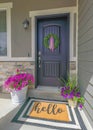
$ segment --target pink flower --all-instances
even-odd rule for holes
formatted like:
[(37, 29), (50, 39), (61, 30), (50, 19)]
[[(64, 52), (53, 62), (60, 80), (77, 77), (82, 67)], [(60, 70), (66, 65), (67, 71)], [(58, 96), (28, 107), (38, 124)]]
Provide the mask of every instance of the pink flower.
[[(34, 84), (34, 80), (35, 82), (33, 75), (29, 73), (17, 73), (19, 74), (14, 74), (16, 75), (11, 76), (4, 82), (3, 86), (7, 91), (11, 92), (13, 90), (19, 91), (20, 90), (26, 86), (26, 85), (30, 85)], [(19, 69), (18, 72), (20, 72)]]

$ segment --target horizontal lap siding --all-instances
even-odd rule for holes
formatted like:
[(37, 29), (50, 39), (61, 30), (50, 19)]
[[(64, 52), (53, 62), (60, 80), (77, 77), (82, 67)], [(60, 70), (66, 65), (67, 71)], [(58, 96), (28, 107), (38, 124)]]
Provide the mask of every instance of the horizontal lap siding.
[(81, 91), (85, 98), (84, 110), (93, 128), (93, 1), (91, 0), (79, 0), (79, 17), (78, 22), (79, 26), (78, 43), (78, 76), (79, 80), (78, 78), (78, 83), (81, 89)]

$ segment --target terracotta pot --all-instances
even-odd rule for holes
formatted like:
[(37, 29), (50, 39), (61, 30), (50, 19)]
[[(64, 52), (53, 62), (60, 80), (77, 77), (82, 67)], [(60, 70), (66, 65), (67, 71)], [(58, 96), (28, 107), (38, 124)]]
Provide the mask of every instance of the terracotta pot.
[(68, 99), (68, 103), (70, 107), (76, 108), (77, 104), (77, 101), (73, 101), (73, 99)]

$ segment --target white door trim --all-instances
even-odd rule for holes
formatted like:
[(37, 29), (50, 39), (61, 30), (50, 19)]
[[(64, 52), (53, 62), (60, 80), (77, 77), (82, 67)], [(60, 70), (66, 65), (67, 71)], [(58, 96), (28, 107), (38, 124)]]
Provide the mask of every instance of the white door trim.
[[(57, 8), (53, 9), (41, 10), (31, 11), (29, 12), (29, 16), (31, 19), (31, 36), (32, 50), (32, 58), (34, 62), (35, 60), (35, 43), (36, 45), (35, 40), (35, 17), (38, 16), (43, 16), (47, 15), (60, 14), (69, 13), (70, 15), (70, 58), (69, 56), (71, 62), (72, 61), (76, 61), (76, 57), (73, 56), (73, 51), (74, 53), (73, 49), (73, 45), (74, 39), (73, 41), (74, 27), (74, 23), (73, 25), (74, 19), (74, 13), (75, 15), (75, 12), (77, 17), (77, 12), (78, 10), (76, 5), (75, 7), (71, 7)], [(78, 33), (77, 31), (76, 33)]]

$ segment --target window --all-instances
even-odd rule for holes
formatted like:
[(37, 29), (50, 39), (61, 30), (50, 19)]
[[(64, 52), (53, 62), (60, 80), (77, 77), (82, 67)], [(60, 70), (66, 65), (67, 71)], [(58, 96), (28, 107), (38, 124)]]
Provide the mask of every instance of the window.
[(0, 61), (4, 61), (8, 60), (11, 56), (11, 13), (12, 3), (8, 2), (10, 3), (0, 3)]
[(7, 35), (6, 22), (6, 11), (4, 10), (5, 11), (0, 11), (0, 56), (7, 56)]

